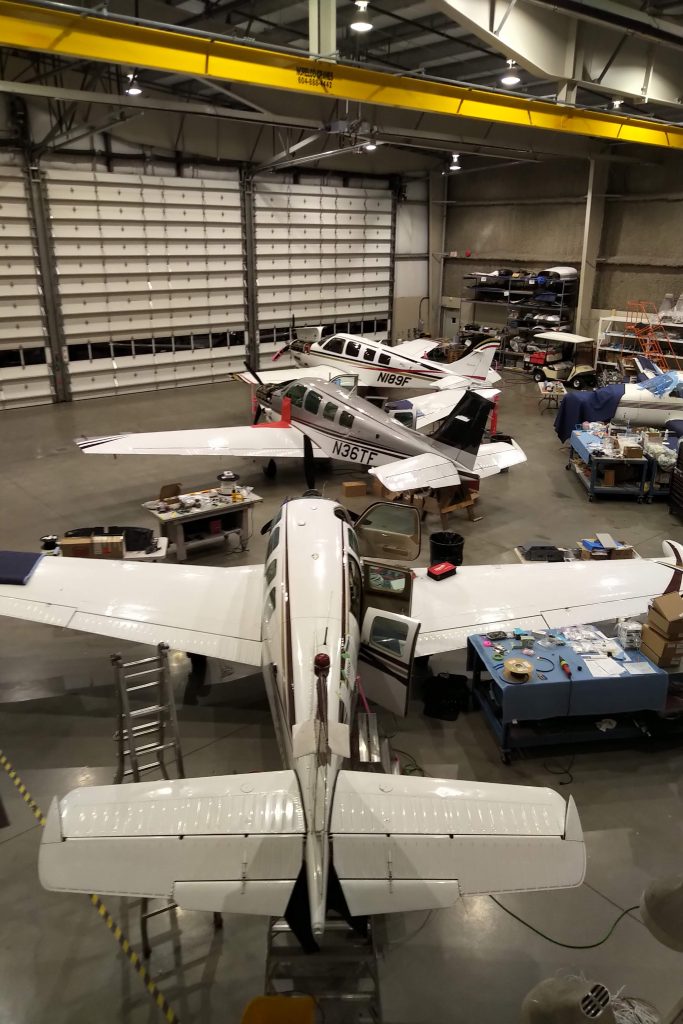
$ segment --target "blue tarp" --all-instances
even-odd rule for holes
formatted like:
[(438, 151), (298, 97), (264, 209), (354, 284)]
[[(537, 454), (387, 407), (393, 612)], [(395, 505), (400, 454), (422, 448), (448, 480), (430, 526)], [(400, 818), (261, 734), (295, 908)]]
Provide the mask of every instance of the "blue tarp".
[(625, 383), (614, 383), (593, 391), (580, 392), (567, 392), (561, 403), (554, 424), (555, 431), (563, 443), (568, 439), (576, 425), (585, 421), (592, 422), (608, 422), (614, 415), (625, 390)]

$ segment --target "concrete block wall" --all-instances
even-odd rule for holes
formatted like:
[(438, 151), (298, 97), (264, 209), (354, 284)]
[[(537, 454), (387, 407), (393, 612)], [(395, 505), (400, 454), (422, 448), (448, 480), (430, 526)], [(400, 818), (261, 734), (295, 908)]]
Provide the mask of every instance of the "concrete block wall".
[[(583, 160), (545, 160), (461, 173), (451, 176), (446, 221), (446, 254), (443, 291), (445, 295), (465, 297), (468, 293), (464, 275), (474, 269), (491, 270), (498, 266), (535, 270), (553, 263), (580, 266), (586, 192), (588, 184), (588, 162)], [(666, 292), (683, 293), (683, 156), (644, 148), (641, 161), (614, 162), (610, 168), (592, 306), (596, 310), (623, 310), (631, 298), (659, 303)], [(485, 308), (477, 307), (477, 318), (486, 321)], [(495, 323), (495, 309), (487, 315)]]

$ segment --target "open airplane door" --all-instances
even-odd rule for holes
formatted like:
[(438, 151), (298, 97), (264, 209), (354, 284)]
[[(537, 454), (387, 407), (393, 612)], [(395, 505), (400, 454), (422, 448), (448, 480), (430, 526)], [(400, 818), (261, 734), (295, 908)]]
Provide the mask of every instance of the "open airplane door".
[(360, 550), (361, 556), (386, 560), (412, 561), (418, 557), (421, 544), (421, 532), (420, 513), (415, 506), (391, 502), (376, 502), (371, 505), (359, 516), (354, 527)]
[(406, 717), (408, 709), (409, 687), (415, 649), (420, 626), (419, 621), (384, 609), (368, 608), (363, 619), (359, 657), (362, 686), (366, 697), (399, 716)]

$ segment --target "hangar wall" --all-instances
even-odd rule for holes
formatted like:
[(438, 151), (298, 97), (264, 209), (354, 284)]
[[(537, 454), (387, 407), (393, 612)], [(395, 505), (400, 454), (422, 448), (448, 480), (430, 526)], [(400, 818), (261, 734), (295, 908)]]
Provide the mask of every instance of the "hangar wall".
[[(588, 162), (583, 160), (532, 160), (512, 165), (461, 172), (450, 177), (446, 225), (446, 250), (443, 295), (452, 302), (468, 295), (464, 275), (474, 269), (493, 270), (498, 266), (531, 269), (554, 263), (580, 267), (586, 194), (588, 185)], [(625, 309), (629, 299), (660, 302), (666, 292), (673, 292), (676, 299), (683, 290), (683, 261), (680, 241), (683, 236), (683, 157), (646, 153), (641, 161), (613, 161), (610, 166), (592, 306), (594, 327), (600, 314)]]

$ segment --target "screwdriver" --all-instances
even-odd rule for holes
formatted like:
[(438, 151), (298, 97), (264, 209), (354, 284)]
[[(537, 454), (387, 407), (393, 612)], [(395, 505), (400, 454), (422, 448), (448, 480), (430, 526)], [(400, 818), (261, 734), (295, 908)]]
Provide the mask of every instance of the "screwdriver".
[(572, 673), (569, 665), (560, 655), (559, 662), (560, 667), (567, 677), (571, 680), (572, 678)]

